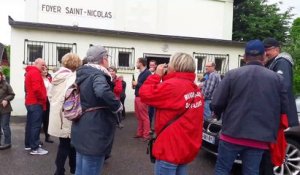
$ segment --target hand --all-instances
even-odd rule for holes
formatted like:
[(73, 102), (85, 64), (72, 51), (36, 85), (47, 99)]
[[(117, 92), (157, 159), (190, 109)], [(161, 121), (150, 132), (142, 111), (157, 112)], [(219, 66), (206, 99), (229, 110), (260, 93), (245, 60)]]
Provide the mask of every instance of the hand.
[(8, 102), (7, 100), (3, 100), (2, 103), (3, 107), (5, 108), (7, 106)]
[(137, 85), (137, 82), (136, 81), (132, 81), (132, 85), (135, 86)]
[(161, 64), (159, 65), (158, 65), (156, 70), (155, 73), (161, 77), (165, 75), (165, 73), (166, 69), (165, 71), (167, 64)]

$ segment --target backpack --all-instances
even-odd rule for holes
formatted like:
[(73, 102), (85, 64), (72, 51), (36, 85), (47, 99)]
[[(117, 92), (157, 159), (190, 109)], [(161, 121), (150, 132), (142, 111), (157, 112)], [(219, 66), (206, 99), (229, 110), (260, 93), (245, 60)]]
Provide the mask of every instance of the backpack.
[(78, 121), (82, 115), (82, 109), (80, 101), (80, 92), (79, 87), (78, 85), (74, 83), (68, 88), (65, 94), (65, 98), (63, 103), (62, 110), (63, 114), (65, 118), (71, 121)]

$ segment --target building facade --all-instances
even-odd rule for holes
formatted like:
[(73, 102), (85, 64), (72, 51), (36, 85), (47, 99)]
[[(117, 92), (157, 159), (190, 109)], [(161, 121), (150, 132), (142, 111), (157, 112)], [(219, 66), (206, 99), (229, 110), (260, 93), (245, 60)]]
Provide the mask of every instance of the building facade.
[(149, 1), (139, 0), (87, 0), (83, 2), (78, 0), (26, 0), (25, 21), (19, 21), (9, 18), (9, 23), (12, 27), (11, 40), (11, 84), (15, 91), (16, 97), (12, 104), (14, 108), (13, 115), (26, 115), (26, 110), (24, 104), (24, 68), (32, 63), (38, 57), (44, 58), (49, 68), (59, 67), (61, 58), (65, 53), (74, 52), (83, 58), (88, 48), (93, 45), (103, 45), (110, 52), (110, 64), (116, 66), (118, 70), (118, 74), (123, 76), (127, 84), (126, 94), (127, 98), (125, 103), (127, 111), (133, 111), (134, 92), (131, 88), (132, 75), (138, 76), (138, 70), (134, 69), (137, 57), (145, 57), (148, 61), (154, 59), (159, 63), (166, 63), (174, 52), (187, 52), (195, 58), (197, 63), (197, 72), (200, 76), (205, 70), (205, 62), (214, 60), (220, 73), (224, 73), (230, 69), (240, 66), (240, 56), (243, 52), (244, 43), (231, 41), (232, 30), (233, 0), (188, 0), (184, 1), (176, 0), (153, 0)]

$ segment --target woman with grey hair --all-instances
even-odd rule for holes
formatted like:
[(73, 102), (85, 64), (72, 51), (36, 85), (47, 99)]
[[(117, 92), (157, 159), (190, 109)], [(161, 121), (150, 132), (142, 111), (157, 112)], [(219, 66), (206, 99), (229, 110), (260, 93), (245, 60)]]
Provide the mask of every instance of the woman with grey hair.
[(156, 158), (155, 167), (155, 175), (187, 175), (187, 163), (191, 162), (196, 156), (200, 148), (202, 141), (203, 109), (203, 98), (200, 90), (194, 82), (196, 76), (195, 73), (195, 61), (189, 54), (183, 53), (177, 53), (171, 56), (170, 62), (166, 68), (166, 64), (162, 64), (157, 67), (155, 74), (149, 76), (140, 89), (140, 99), (145, 103), (156, 108), (155, 125), (156, 140), (155, 141), (152, 150), (152, 155)]
[[(107, 52), (105, 48), (101, 46), (93, 46), (88, 49), (86, 56), (87, 64), (84, 65), (77, 70), (77, 74), (76, 83), (80, 89), (81, 104), (83, 111), (89, 109), (86, 113), (85, 111), (79, 121), (73, 122), (71, 135), (72, 137), (72, 143), (76, 150), (76, 175), (99, 175), (101, 172), (105, 157), (110, 153), (116, 126), (116, 113), (122, 111), (122, 106), (119, 100), (115, 96), (110, 87), (111, 77), (107, 69), (109, 65), (109, 61)], [(93, 108), (94, 110), (89, 110)]]

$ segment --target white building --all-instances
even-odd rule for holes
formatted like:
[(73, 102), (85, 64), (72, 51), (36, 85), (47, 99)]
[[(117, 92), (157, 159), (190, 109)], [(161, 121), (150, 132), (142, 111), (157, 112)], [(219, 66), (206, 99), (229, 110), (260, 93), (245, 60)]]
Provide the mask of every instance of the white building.
[(87, 0), (83, 1), (77, 0), (25, 0), (25, 21), (19, 21), (9, 18), (9, 23), (12, 27), (11, 40), (11, 84), (16, 94), (15, 99), (12, 104), (14, 109), (13, 115), (26, 115), (26, 110), (24, 104), (24, 68), (33, 62), (36, 57), (43, 57), (50, 69), (59, 66), (61, 58), (66, 52), (76, 52), (82, 59), (90, 45), (102, 45), (107, 48), (111, 56), (110, 64), (118, 67), (118, 74), (122, 74), (127, 83), (127, 92), (126, 107), (127, 111), (133, 111), (134, 92), (131, 88), (131, 80), (132, 74), (139, 75), (135, 67), (136, 58), (145, 56), (148, 60), (155, 59), (160, 63), (167, 62), (171, 54), (178, 52), (186, 52), (192, 55), (197, 61), (197, 73), (203, 73), (205, 62), (210, 61), (215, 61), (217, 65), (217, 70), (223, 73), (240, 65), (240, 56), (243, 52), (243, 43), (231, 41), (232, 32), (233, 0), (147, 0)]

